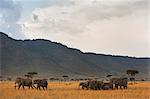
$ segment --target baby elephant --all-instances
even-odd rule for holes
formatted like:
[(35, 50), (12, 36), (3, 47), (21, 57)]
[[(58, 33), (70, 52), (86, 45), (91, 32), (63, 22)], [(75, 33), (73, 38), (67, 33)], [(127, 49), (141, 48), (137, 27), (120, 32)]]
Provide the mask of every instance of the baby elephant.
[(41, 90), (41, 86), (42, 87), (44, 91), (46, 89), (47, 91), (48, 84), (47, 79), (36, 79), (35, 81), (34, 79), (34, 84), (36, 84), (38, 86), (35, 88)]
[(81, 87), (83, 89), (88, 89), (88, 82), (80, 82), (79, 85), (79, 89)]

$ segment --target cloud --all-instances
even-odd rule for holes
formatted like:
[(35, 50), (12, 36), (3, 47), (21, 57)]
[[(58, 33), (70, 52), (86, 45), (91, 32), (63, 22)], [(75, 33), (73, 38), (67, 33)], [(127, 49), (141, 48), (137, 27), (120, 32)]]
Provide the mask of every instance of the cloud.
[(21, 29), (22, 31), (20, 24), (17, 23), (19, 20), (21, 16), (22, 7), (19, 2), (15, 2), (11, 0), (0, 0), (0, 31), (2, 31), (8, 33), (13, 37), (18, 38), (24, 38), (24, 36), (25, 35), (21, 34)]
[(13, 1), (7, 0), (1, 0), (0, 3), (1, 1), (0, 6), (0, 8), (3, 9), (11, 9), (15, 7), (12, 5)]
[[(127, 16), (136, 13), (140, 10), (144, 11), (145, 10), (147, 9), (148, 5), (148, 0), (141, 0), (125, 1), (115, 0), (113, 3), (112, 0), (109, 0), (106, 2), (99, 0), (96, 1), (96, 3), (92, 3), (95, 1), (91, 0), (83, 0), (82, 2), (78, 0), (59, 0), (53, 1), (55, 0), (50, 0), (50, 6), (46, 8), (38, 8), (33, 11), (33, 15), (35, 18), (35, 15), (38, 16), (39, 24), (36, 24), (30, 21), (26, 22), (26, 25), (30, 25), (30, 26), (42, 28), (42, 30), (45, 29), (44, 33), (45, 32), (51, 32), (56, 33), (63, 32), (71, 34), (76, 34), (84, 32), (87, 28), (88, 25), (91, 24), (96, 21), (103, 20), (111, 20), (111, 18), (113, 18), (118, 17), (116, 18)], [(71, 5), (69, 6), (66, 5)]]
[[(49, 7), (42, 8), (38, 8), (33, 11), (31, 16), (36, 16), (36, 18), (31, 17), (31, 19), (24, 22), (23, 33), (29, 38), (44, 38), (60, 42), (65, 44), (71, 47), (75, 47), (80, 49), (83, 51), (90, 51), (100, 53), (105, 53), (118, 54), (127, 55), (140, 56), (145, 55), (145, 56), (149, 55), (150, 56), (148, 43), (150, 42), (148, 38), (148, 27), (149, 23), (147, 22), (149, 17), (148, 12), (149, 1), (147, 0), (109, 0), (61, 0), (56, 0), (56, 2), (51, 0)], [(33, 19), (38, 19), (38, 21), (33, 21)]]
[(66, 6), (75, 5), (75, 2), (72, 0), (49, 0), (49, 6)]

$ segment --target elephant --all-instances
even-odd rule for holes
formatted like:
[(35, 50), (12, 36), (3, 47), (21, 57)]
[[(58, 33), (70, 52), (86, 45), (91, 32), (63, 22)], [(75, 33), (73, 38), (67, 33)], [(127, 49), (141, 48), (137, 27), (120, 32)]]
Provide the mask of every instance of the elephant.
[(90, 89), (97, 90), (101, 90), (103, 87), (104, 83), (101, 81), (93, 80), (92, 80), (88, 81), (89, 90)]
[(90, 80), (89, 82), (88, 80), (88, 85), (89, 89), (97, 90), (97, 81), (95, 80)]
[(105, 90), (113, 89), (113, 83), (111, 82), (107, 82), (109, 83), (103, 83), (102, 89)]
[(95, 84), (96, 85), (95, 89), (98, 90), (104, 89), (103, 88), (104, 83), (101, 81), (96, 81)]
[(95, 90), (108, 89), (106, 88), (107, 86), (109, 90), (111, 88), (112, 88), (110, 83), (105, 83), (102, 81), (92, 80), (90, 80), (86, 82), (82, 82), (78, 85), (83, 87), (81, 88), (84, 89), (90, 89)]
[(79, 85), (79, 89), (81, 87), (83, 89), (88, 89), (88, 82), (80, 82)]
[(18, 84), (18, 89), (20, 89), (21, 85), (23, 88), (23, 90), (25, 86), (28, 86), (30, 90), (30, 86), (33, 90), (34, 89), (32, 85), (33, 85), (32, 80), (28, 78), (24, 79), (24, 78), (17, 77), (19, 78), (16, 78), (15, 83), (15, 89), (17, 86), (16, 84)]
[(81, 87), (83, 89), (91, 89), (95, 90), (97, 88), (96, 81), (92, 80), (88, 80), (90, 81), (84, 82), (79, 83), (79, 87)]
[(38, 86), (35, 88), (41, 90), (41, 86), (42, 87), (44, 91), (46, 89), (47, 91), (48, 84), (47, 79), (36, 79), (35, 81), (34, 79), (34, 84), (36, 84)]
[(81, 85), (82, 89), (87, 89), (98, 90), (102, 90), (100, 89), (105, 90), (107, 90), (115, 88), (118, 89), (118, 87), (123, 88), (121, 87), (126, 88), (127, 88), (127, 82), (128, 84), (127, 79), (128, 78), (113, 78), (108, 81), (107, 82), (105, 81), (90, 80), (86, 82), (83, 82), (79, 83), (79, 88)]
[(122, 88), (123, 86), (124, 89), (127, 88), (128, 82), (127, 78), (114, 78), (116, 79), (112, 79), (112, 83), (114, 84), (116, 89), (118, 89), (118, 87)]

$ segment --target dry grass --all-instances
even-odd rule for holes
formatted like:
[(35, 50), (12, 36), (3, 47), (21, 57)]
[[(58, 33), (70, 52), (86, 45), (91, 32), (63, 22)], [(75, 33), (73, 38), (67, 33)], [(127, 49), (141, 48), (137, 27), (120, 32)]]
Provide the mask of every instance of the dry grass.
[(129, 85), (129, 87), (128, 89), (110, 90), (97, 90), (99, 91), (91, 90), (79, 90), (78, 87), (78, 83), (72, 82), (74, 83), (69, 82), (63, 83), (55, 82), (51, 82), (49, 83), (49, 87), (47, 91), (42, 91), (44, 90), (38, 91), (40, 90), (30, 89), (30, 91), (27, 87), (24, 91), (23, 89), (18, 90), (14, 89), (14, 83), (12, 82), (0, 82), (0, 99), (150, 99), (150, 82), (140, 82), (137, 84), (133, 85)]

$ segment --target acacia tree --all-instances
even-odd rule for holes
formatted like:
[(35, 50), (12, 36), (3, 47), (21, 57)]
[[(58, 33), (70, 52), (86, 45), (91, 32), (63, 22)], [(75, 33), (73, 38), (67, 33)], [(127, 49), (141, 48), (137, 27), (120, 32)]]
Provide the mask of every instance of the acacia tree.
[(105, 77), (111, 77), (113, 75), (109, 74)]
[(32, 75), (37, 75), (39, 73), (35, 72), (28, 72), (28, 74), (34, 76)]
[(112, 76), (113, 75), (109, 74), (105, 77), (107, 77), (107, 80), (109, 80), (109, 82)]
[(24, 76), (28, 78), (33, 78), (33, 76), (39, 74), (36, 72), (29, 72)]
[(69, 76), (65, 75), (61, 76), (63, 77), (65, 81), (69, 80)]
[(139, 72), (138, 70), (127, 70), (126, 72), (130, 77), (131, 75), (130, 80), (132, 84), (132, 82), (133, 80), (135, 84), (135, 75), (140, 73)]

